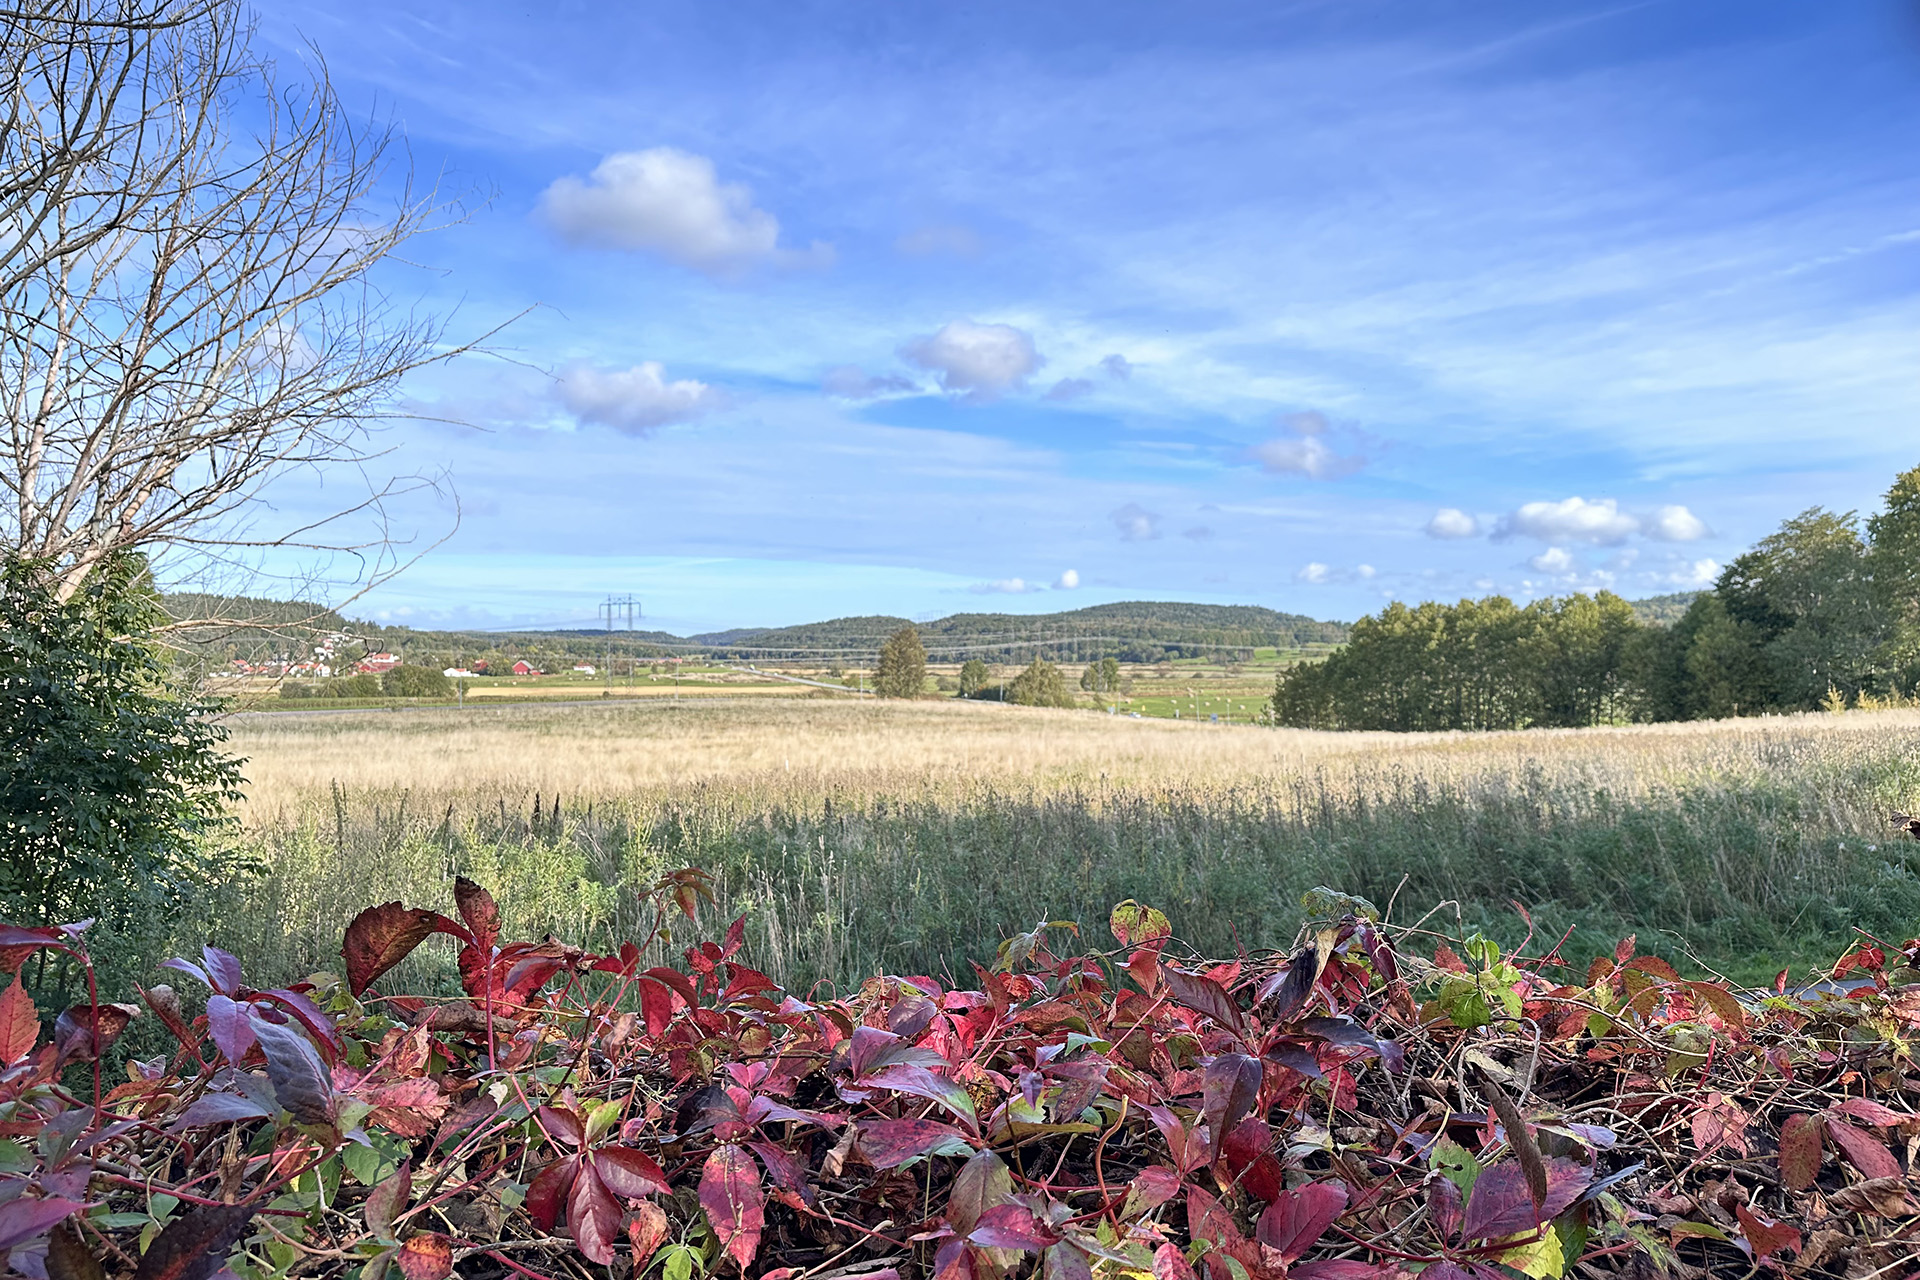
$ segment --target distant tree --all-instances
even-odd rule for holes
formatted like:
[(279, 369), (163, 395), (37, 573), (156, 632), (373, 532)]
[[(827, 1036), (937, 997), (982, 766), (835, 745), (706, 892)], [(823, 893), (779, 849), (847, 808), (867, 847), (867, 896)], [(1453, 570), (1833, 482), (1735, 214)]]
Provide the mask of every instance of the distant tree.
[(1007, 700), (1020, 705), (1050, 707), (1070, 707), (1075, 704), (1068, 690), (1064, 676), (1057, 665), (1037, 657), (1007, 686)]
[(885, 641), (881, 649), (874, 677), (874, 689), (879, 696), (890, 698), (917, 698), (923, 694), (926, 674), (926, 654), (915, 627), (907, 626), (898, 630)]
[(1884, 510), (1867, 521), (1871, 545), (1868, 554), (1868, 571), (1888, 632), (1878, 657), (1878, 665), (1903, 691), (1911, 692), (1920, 681), (1920, 466), (1899, 475), (1887, 493)]
[(978, 659), (970, 659), (962, 665), (958, 678), (958, 691), (960, 696), (971, 698), (985, 688), (989, 678), (989, 671), (985, 663)]
[(450, 679), (440, 671), (428, 667), (402, 664), (391, 669), (381, 676), (381, 691), (388, 696), (405, 697), (450, 697), (453, 691)]
[(1810, 710), (1819, 706), (1830, 688), (1850, 698), (1884, 682), (1876, 660), (1890, 637), (1888, 621), (1869, 571), (1867, 548), (1855, 516), (1813, 508), (1785, 522), (1780, 529), (1728, 564), (1715, 589), (1729, 617), (1764, 654), (1771, 684), (1771, 705), (1780, 709)]
[(376, 698), (382, 696), (384, 691), (380, 676), (370, 672), (361, 672), (350, 676), (336, 678), (326, 683), (327, 695), (338, 698)]
[(1080, 683), (1081, 689), (1098, 694), (1110, 694), (1118, 691), (1120, 686), (1120, 664), (1116, 658), (1109, 656), (1087, 665), (1082, 674)]

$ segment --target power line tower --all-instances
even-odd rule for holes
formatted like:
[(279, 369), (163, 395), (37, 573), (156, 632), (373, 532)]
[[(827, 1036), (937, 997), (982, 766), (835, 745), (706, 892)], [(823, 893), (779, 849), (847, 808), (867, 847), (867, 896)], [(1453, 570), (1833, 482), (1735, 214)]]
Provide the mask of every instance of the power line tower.
[(635, 617), (640, 608), (639, 602), (631, 594), (619, 597), (609, 595), (600, 606), (600, 612), (605, 621), (606, 629), (605, 671), (604, 675), (606, 688), (610, 691), (612, 680), (612, 637), (615, 619), (624, 613), (625, 631), (631, 633), (635, 628)]

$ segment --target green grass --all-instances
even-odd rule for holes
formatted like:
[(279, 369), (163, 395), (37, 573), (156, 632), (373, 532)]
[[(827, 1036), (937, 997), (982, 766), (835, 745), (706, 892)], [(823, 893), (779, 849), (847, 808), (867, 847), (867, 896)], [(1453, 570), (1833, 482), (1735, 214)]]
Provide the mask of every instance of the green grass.
[[(1304, 774), (1233, 786), (1117, 787), (1097, 779), (1025, 789), (981, 786), (883, 794), (711, 782), (608, 799), (534, 821), (519, 797), (475, 796), (425, 803), (397, 792), (334, 795), (259, 824), (249, 838), (272, 873), (228, 885), (203, 924), (262, 976), (289, 977), (336, 964), (340, 928), (356, 909), (389, 898), (445, 907), (452, 873), (470, 874), (499, 893), (512, 932), (606, 946), (645, 928), (634, 910), (635, 888), (672, 866), (701, 865), (716, 876), (724, 917), (746, 914), (750, 955), (785, 983), (856, 982), (872, 973), (963, 975), (1003, 937), (1046, 919), (1079, 921), (1098, 946), (1109, 906), (1129, 896), (1167, 910), (1180, 937), (1212, 955), (1289, 945), (1301, 922), (1300, 895), (1321, 885), (1370, 898), (1405, 923), (1444, 903), (1427, 926), (1449, 933), (1480, 928), (1511, 945), (1527, 931), (1510, 902), (1527, 905), (1542, 937), (1574, 930), (1565, 954), (1582, 964), (1631, 931), (1645, 949), (1689, 965), (1688, 951), (1745, 982), (1838, 954), (1858, 927), (1894, 941), (1920, 931), (1920, 843), (1884, 838), (1886, 812), (1920, 798), (1920, 734), (1903, 730), (1824, 743), (1818, 736), (1767, 740), (1631, 787), (1601, 767), (1513, 755), (1477, 771), (1425, 774), (1389, 757), (1341, 775)], [(446, 970), (448, 956), (418, 962)]]

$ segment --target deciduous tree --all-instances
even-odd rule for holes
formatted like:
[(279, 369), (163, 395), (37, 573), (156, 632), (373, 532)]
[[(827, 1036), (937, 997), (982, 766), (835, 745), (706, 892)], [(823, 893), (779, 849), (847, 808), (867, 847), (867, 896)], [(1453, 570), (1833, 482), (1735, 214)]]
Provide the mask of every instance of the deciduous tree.
[(896, 698), (918, 698), (924, 691), (926, 668), (925, 650), (914, 627), (906, 626), (895, 632), (882, 645), (874, 677), (875, 692), (881, 697)]

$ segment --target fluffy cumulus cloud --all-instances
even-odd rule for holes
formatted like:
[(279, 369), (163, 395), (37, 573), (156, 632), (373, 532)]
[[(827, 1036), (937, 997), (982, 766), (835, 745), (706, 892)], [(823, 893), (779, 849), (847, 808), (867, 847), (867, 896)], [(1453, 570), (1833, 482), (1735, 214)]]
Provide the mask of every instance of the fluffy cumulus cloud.
[(1159, 522), (1161, 517), (1135, 503), (1128, 503), (1111, 512), (1109, 517), (1123, 541), (1133, 542), (1157, 539), (1160, 535)]
[(1673, 586), (1684, 589), (1704, 589), (1712, 586), (1720, 575), (1722, 566), (1712, 558), (1701, 558), (1666, 576), (1664, 581)]
[(1054, 584), (1055, 589), (1064, 590), (1070, 590), (1077, 589), (1080, 584), (1080, 576), (1076, 570), (1070, 568), (1063, 571)]
[(899, 375), (869, 375), (858, 366), (844, 365), (829, 370), (822, 380), (822, 389), (826, 394), (843, 399), (866, 400), (892, 395), (910, 394), (920, 390), (919, 385), (909, 378)]
[(1333, 480), (1356, 472), (1366, 465), (1366, 458), (1359, 454), (1340, 454), (1325, 438), (1330, 423), (1320, 411), (1309, 410), (1284, 415), (1278, 420), (1281, 434), (1253, 448), (1252, 454), (1269, 473), (1302, 476), (1315, 480)]
[(585, 180), (569, 174), (550, 185), (540, 198), (539, 214), (565, 242), (581, 246), (654, 252), (687, 267), (713, 275), (731, 275), (757, 263), (772, 260), (823, 260), (831, 255), (830, 247), (816, 243), (808, 254), (792, 254), (779, 248), (779, 223), (772, 214), (756, 207), (746, 186), (719, 181), (713, 162), (704, 157), (665, 147), (607, 155)]
[(1045, 363), (1029, 334), (1007, 324), (979, 324), (967, 319), (956, 319), (931, 336), (916, 339), (901, 349), (900, 355), (911, 364), (935, 373), (945, 389), (979, 401), (990, 400), (1019, 387)]
[(1320, 584), (1329, 581), (1332, 576), (1332, 572), (1329, 565), (1319, 562), (1310, 562), (1297, 571), (1295, 576), (1298, 581), (1313, 584)]
[(1644, 532), (1647, 537), (1661, 541), (1678, 542), (1690, 542), (1709, 536), (1711, 532), (1705, 523), (1682, 505), (1666, 505), (1644, 522)]
[(1601, 545), (1618, 545), (1640, 530), (1640, 520), (1622, 510), (1614, 499), (1592, 501), (1576, 496), (1559, 502), (1538, 501), (1525, 504), (1502, 520), (1493, 535), (1499, 539), (1524, 536), (1550, 542), (1580, 541)]
[(561, 374), (555, 390), (563, 406), (577, 421), (608, 426), (629, 434), (640, 435), (666, 424), (689, 421), (724, 405), (724, 394), (707, 384), (689, 379), (667, 381), (661, 363), (648, 361), (626, 370), (601, 370), (580, 364)]
[(1575, 561), (1569, 552), (1559, 547), (1551, 547), (1528, 559), (1528, 566), (1537, 572), (1559, 576), (1568, 574), (1574, 571)]
[(1479, 525), (1475, 517), (1458, 508), (1442, 508), (1435, 513), (1426, 526), (1427, 536), (1438, 539), (1462, 539), (1475, 537), (1479, 532)]

